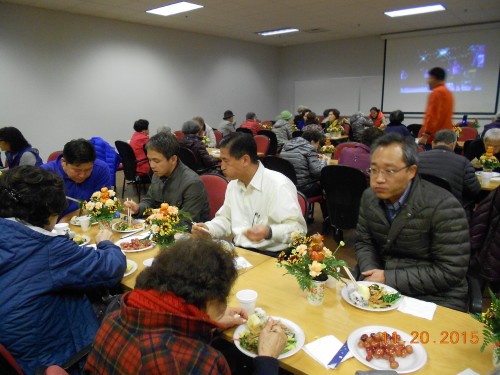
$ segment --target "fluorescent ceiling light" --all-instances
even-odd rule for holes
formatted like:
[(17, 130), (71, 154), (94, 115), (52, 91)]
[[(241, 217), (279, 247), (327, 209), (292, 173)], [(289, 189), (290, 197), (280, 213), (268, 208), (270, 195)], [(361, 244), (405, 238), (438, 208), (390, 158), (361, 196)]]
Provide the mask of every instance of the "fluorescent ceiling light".
[(164, 16), (168, 16), (197, 9), (203, 8), (203, 6), (187, 2), (180, 2), (176, 3), (146, 11), (148, 13), (150, 13)]
[(435, 5), (432, 5), (420, 7), (404, 9), (392, 11), (384, 12), (384, 14), (390, 17), (396, 17), (412, 15), (419, 14), (434, 12), (446, 10), (446, 9), (443, 5), (439, 4)]
[(284, 28), (286, 29), (273, 30), (260, 32), (256, 33), (262, 36), (268, 36), (282, 34), (296, 32), (300, 31), (299, 30), (295, 28)]

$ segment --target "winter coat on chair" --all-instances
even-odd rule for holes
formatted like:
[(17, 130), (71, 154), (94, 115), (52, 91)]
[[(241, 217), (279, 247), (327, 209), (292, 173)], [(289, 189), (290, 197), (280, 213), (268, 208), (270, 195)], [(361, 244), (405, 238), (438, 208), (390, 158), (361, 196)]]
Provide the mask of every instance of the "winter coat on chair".
[(111, 179), (111, 186), (116, 186), (116, 182), (115, 173), (117, 169), (121, 162), (121, 159), (115, 148), (103, 139), (99, 137), (93, 137), (89, 140), (94, 146), (96, 152), (97, 158), (103, 161), (108, 165)]

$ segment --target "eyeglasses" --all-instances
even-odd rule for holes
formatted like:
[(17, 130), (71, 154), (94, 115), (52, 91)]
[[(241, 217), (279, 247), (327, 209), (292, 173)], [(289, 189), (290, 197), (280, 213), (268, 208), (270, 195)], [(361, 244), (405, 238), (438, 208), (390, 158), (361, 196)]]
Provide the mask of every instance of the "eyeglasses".
[(390, 170), (381, 170), (374, 168), (369, 168), (366, 170), (368, 174), (372, 177), (372, 176), (375, 177), (381, 174), (383, 176), (388, 177), (392, 177), (397, 173), (405, 169), (409, 168), (409, 166), (405, 166), (401, 168), (396, 170), (388, 169)]

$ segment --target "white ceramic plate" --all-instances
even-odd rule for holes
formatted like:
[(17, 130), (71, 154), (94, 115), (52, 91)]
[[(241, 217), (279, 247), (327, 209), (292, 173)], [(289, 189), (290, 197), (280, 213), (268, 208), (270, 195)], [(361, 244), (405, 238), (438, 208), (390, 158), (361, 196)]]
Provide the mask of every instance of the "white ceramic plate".
[(123, 230), (119, 230), (117, 228), (116, 230), (117, 226), (121, 221), (112, 224), (112, 230), (121, 233), (128, 233), (141, 230), (145, 228), (145, 221), (142, 219), (136, 219), (132, 221), (132, 223), (133, 225), (138, 224), (142, 224), (140, 227), (131, 229)]
[[(500, 177), (500, 173), (498, 172), (491, 172), (492, 174), (492, 178), (496, 178)], [(482, 171), (478, 171), (477, 170), (476, 175), (482, 175)]]
[(90, 241), (90, 237), (86, 235), (82, 234), (79, 235), (82, 236), (85, 240), (86, 241), (80, 244), (79, 245), (79, 246), (83, 246), (87, 245)]
[(143, 261), (143, 265), (146, 267), (150, 267), (152, 265), (154, 258), (149, 258)]
[[(120, 241), (115, 242), (115, 245), (119, 246), (121, 248), (120, 244), (124, 243), (131, 242), (132, 239), (144, 239), (145, 236), (132, 236), (122, 239), (118, 240)], [(131, 250), (123, 249), (121, 250), (125, 253), (130, 252), (138, 252), (147, 250), (153, 248), (156, 244), (155, 242), (151, 242), (153, 243), (149, 246), (135, 250)]]
[[(79, 217), (74, 217), (70, 219), (70, 223), (71, 225), (80, 226), (79, 219)], [(92, 224), (92, 225), (96, 225), (99, 223), (95, 222), (93, 223)]]
[(391, 370), (389, 360), (373, 358), (370, 362), (366, 360), (366, 349), (357, 347), (360, 339), (361, 335), (379, 332), (386, 332), (392, 335), (393, 332), (397, 332), (405, 342), (407, 345), (411, 345), (413, 348), (413, 353), (404, 358), (398, 356), (395, 360), (399, 363), (399, 367), (394, 370), (401, 374), (415, 372), (423, 367), (427, 361), (427, 354), (422, 344), (409, 344), (413, 337), (405, 332), (394, 328), (383, 326), (365, 326), (353, 331), (347, 339), (347, 343), (350, 351), (360, 362), (369, 367), (376, 370)]
[[(387, 307), (381, 308), (374, 308), (367, 306), (360, 306), (355, 304), (351, 301), (349, 297), (349, 293), (354, 290), (354, 284), (348, 283), (341, 291), (341, 295), (346, 302), (355, 307), (364, 310), (369, 311), (373, 311), (377, 312), (386, 311), (397, 309), (402, 302), (404, 296), (402, 296), (392, 305)], [(357, 281), (358, 284), (366, 285), (367, 287), (373, 284), (376, 284), (384, 288), (387, 293), (397, 293), (398, 291), (391, 287), (381, 283), (366, 281)]]
[[(295, 348), (287, 352), (281, 354), (277, 359), (283, 359), (291, 356), (298, 352), (303, 346), (305, 342), (305, 336), (304, 332), (298, 325), (291, 321), (287, 319), (279, 317), (272, 316), (273, 320), (279, 320), (283, 324), (291, 329), (295, 332), (295, 336), (297, 340), (297, 344)], [(237, 327), (234, 332), (233, 337), (236, 346), (240, 351), (248, 356), (252, 357), (256, 357), (256, 354), (243, 348), (240, 344), (239, 337), (244, 334), (244, 332), (249, 330), (246, 324), (244, 324)]]
[(128, 272), (125, 272), (124, 277), (125, 277), (135, 272), (138, 268), (138, 264), (134, 261), (127, 259), (127, 268), (132, 267)]

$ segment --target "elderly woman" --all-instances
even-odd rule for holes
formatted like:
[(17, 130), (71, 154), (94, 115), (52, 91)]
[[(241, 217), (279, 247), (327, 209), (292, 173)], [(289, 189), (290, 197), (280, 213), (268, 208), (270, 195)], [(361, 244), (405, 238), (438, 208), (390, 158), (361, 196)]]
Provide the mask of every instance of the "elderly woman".
[(373, 123), (374, 126), (382, 129), (382, 130), (386, 127), (385, 118), (385, 117), (381, 110), (376, 107), (371, 107), (370, 110), (369, 120)]
[(209, 142), (207, 145), (207, 147), (215, 148), (216, 146), (216, 139), (215, 134), (213, 130), (210, 126), (206, 124), (203, 118), (199, 116), (195, 116), (192, 120), (196, 122), (200, 125), (201, 129), (201, 136), (205, 136), (209, 138)]
[(202, 143), (201, 130), (200, 124), (192, 120), (190, 120), (185, 122), (182, 126), (182, 131), (184, 134), (184, 138), (179, 141), (180, 146), (190, 149), (194, 154), (200, 165), (207, 168), (216, 166), (218, 164), (218, 160), (209, 155), (207, 151), (207, 146)]
[[(224, 355), (209, 344), (216, 329), (225, 329), (245, 322), (247, 315), (242, 309), (227, 307), (227, 299), (237, 275), (233, 257), (216, 242), (209, 240), (189, 240), (177, 242), (156, 257), (151, 267), (147, 268), (138, 276), (135, 289), (123, 296), (121, 309), (107, 316), (97, 334), (95, 342), (85, 367), (90, 373), (95, 374), (231, 374)], [(286, 341), (286, 337), (280, 327), (269, 321), (259, 337), (259, 355), (254, 361), (257, 374), (278, 374), (278, 362), (275, 358), (280, 354)]]
[(126, 268), (126, 260), (119, 247), (107, 240), (112, 234), (108, 231), (100, 232), (96, 237), (97, 249), (90, 247), (80, 247), (70, 239), (51, 233), (59, 215), (67, 205), (62, 178), (53, 173), (34, 166), (20, 166), (6, 172), (0, 176), (0, 270), (0, 317), (1, 343), (8, 349), (26, 374), (33, 374), (38, 366), (55, 364), (60, 365), (83, 348), (92, 343), (99, 324), (91, 304), (84, 293), (85, 289), (112, 287), (120, 281)]
[(135, 154), (136, 160), (140, 160), (136, 166), (136, 170), (137, 174), (142, 175), (146, 175), (150, 173), (150, 168), (144, 148), (145, 144), (149, 141), (149, 121), (144, 119), (140, 119), (134, 122), (134, 128), (135, 132), (131, 137), (130, 144)]
[(366, 128), (374, 126), (372, 122), (368, 120), (364, 117), (363, 113), (357, 112), (350, 117), (350, 123), (351, 131), (350, 136), (352, 141), (356, 142), (360, 142), (362, 134), (365, 129)]
[[(500, 161), (500, 129), (494, 128), (487, 131), (482, 139), (478, 139), (471, 142), (469, 147), (465, 149), (465, 156), (473, 162), (474, 167), (481, 168), (481, 164), (472, 159), (479, 159), (486, 151), (488, 147), (492, 147), (494, 156)], [(494, 170), (499, 171), (500, 167)]]
[(4, 150), (6, 154), (6, 166), (13, 168), (22, 165), (30, 165), (39, 166), (43, 164), (43, 162), (39, 155), (38, 151), (31, 146), (20, 131), (14, 127), (5, 127), (0, 129), (0, 149)]
[(283, 146), (285, 144), (292, 138), (292, 128), (291, 123), (293, 115), (288, 111), (284, 110), (286, 111), (282, 111), (274, 125), (273, 124), (272, 130), (276, 135), (277, 140), (278, 144), (278, 150), (280, 150)]

